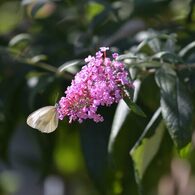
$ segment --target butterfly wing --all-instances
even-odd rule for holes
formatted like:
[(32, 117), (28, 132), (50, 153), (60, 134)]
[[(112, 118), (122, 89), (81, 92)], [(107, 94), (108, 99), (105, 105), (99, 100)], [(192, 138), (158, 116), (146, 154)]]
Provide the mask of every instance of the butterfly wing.
[(27, 124), (31, 127), (37, 129), (42, 132), (47, 133), (53, 132), (57, 127), (58, 125), (58, 118), (56, 108), (55, 106), (47, 106), (42, 108), (41, 108), (35, 111), (31, 114), (28, 116), (27, 120)]

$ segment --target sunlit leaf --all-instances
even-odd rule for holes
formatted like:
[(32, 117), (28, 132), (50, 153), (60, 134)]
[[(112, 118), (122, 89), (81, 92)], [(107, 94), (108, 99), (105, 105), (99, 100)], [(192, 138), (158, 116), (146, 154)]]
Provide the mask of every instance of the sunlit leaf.
[(189, 158), (191, 153), (192, 153), (193, 147), (191, 142), (184, 147), (179, 150), (179, 155), (181, 158), (185, 158), (185, 159)]
[(104, 10), (104, 8), (103, 4), (102, 4), (95, 2), (92, 1), (88, 3), (86, 7), (87, 18), (89, 22), (90, 21), (93, 19), (93, 18)]
[(47, 56), (45, 55), (38, 55), (33, 57), (29, 60), (33, 63), (37, 63), (38, 62), (47, 60)]
[[(159, 149), (164, 130), (163, 125), (160, 123), (161, 117), (160, 115), (161, 111), (159, 108), (155, 113), (146, 127), (143, 132), (141, 136), (138, 140), (135, 145), (130, 152), (130, 156), (131, 155), (134, 162), (135, 170), (136, 173), (139, 178), (139, 180), (141, 180), (148, 166), (154, 157), (158, 150)], [(146, 136), (150, 134), (152, 134), (152, 136), (146, 137)]]

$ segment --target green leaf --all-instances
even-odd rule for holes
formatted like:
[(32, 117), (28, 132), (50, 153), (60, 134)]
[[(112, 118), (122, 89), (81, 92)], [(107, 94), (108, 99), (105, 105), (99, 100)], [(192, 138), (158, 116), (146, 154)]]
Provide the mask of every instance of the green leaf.
[(161, 44), (159, 39), (157, 38), (159, 37), (154, 37), (154, 38), (148, 41), (148, 45), (149, 45), (153, 52), (160, 52), (161, 48)]
[(157, 125), (159, 125), (161, 118), (161, 108), (158, 108), (147, 125), (142, 134), (138, 140), (135, 145), (132, 149), (132, 151), (138, 147), (141, 143), (144, 138), (148, 133), (150, 130), (150, 135), (152, 131), (152, 134), (154, 130), (155, 131), (157, 127)]
[[(160, 124), (161, 118), (161, 109), (158, 109), (154, 114), (153, 116), (144, 130), (142, 134), (138, 140), (135, 145), (130, 152), (130, 156), (131, 155), (134, 162), (134, 166), (138, 181), (138, 183), (142, 179), (145, 172), (150, 163), (154, 157), (158, 150), (163, 136), (164, 130), (162, 123), (162, 121)], [(153, 135), (149, 137), (147, 137), (145, 136), (152, 133)]]
[(35, 64), (41, 61), (43, 61), (47, 60), (47, 56), (45, 55), (37, 55), (35, 56), (30, 59), (31, 63)]
[(169, 37), (168, 36), (166, 43), (165, 41), (164, 50), (167, 51), (168, 51), (172, 53), (175, 53), (176, 47), (176, 34), (170, 34)]
[(151, 37), (148, 37), (141, 42), (137, 47), (136, 51), (139, 52), (141, 51), (148, 54), (153, 54), (161, 51), (161, 44), (159, 40), (158, 36), (153, 33), (151, 35), (147, 35)]
[(74, 60), (68, 61), (63, 64), (62, 65), (58, 67), (58, 72), (60, 73), (66, 71), (73, 73), (76, 73), (78, 70), (74, 67), (76, 66), (84, 64), (83, 63), (83, 61), (78, 59), (76, 59)]
[(159, 86), (161, 93), (161, 104), (162, 114), (169, 131), (170, 134), (174, 142), (177, 146), (178, 148), (182, 148), (183, 147), (190, 142), (191, 138), (191, 133), (192, 111), (192, 103), (188, 93), (186, 89), (182, 83), (180, 81), (175, 71), (169, 67), (163, 67), (156, 72), (156, 76), (155, 76), (158, 87)]
[(124, 96), (131, 100), (135, 100), (134, 95), (134, 93), (135, 91), (133, 87), (128, 88), (130, 87), (123, 86), (123, 88), (122, 88), (124, 93), (125, 93), (126, 96)]
[(31, 40), (31, 36), (29, 34), (25, 33), (20, 33), (22, 34), (19, 34), (15, 36), (11, 39), (9, 43), (9, 47), (16, 49), (20, 49), (21, 50), (28, 46), (28, 44), (29, 44)]
[(142, 52), (148, 54), (149, 55), (154, 54), (154, 52), (148, 44), (148, 42), (149, 41), (145, 40), (143, 41), (138, 45), (136, 49), (136, 53)]
[(115, 112), (115, 113), (112, 125), (111, 130), (108, 146), (108, 152), (110, 153), (112, 152), (114, 143), (117, 136), (123, 124), (126, 119), (127, 115), (128, 117), (129, 111), (130, 111), (128, 107), (125, 103), (124, 101), (120, 101)]
[[(123, 99), (129, 108), (130, 110), (139, 115), (143, 117), (146, 117), (145, 113), (142, 110), (134, 101), (136, 101), (139, 89), (136, 89), (135, 95), (134, 92), (134, 88), (130, 88), (125, 86), (124, 85), (123, 90), (125, 94), (125, 95)], [(137, 87), (136, 85), (140, 86), (139, 85), (137, 81), (135, 82), (134, 80), (135, 89)]]
[(187, 45), (179, 52), (179, 56), (182, 57), (184, 57), (190, 53), (190, 51), (194, 49), (195, 47), (195, 41), (192, 42)]
[[(162, 126), (163, 130), (162, 128), (161, 130), (164, 131), (162, 139), (160, 141), (159, 147), (157, 153), (156, 153), (145, 171), (141, 182), (143, 191), (144, 192), (143, 194), (145, 195), (145, 191), (146, 192), (147, 192), (146, 194), (152, 194), (148, 192), (151, 192), (153, 192), (155, 187), (156, 188), (159, 184), (159, 183), (161, 180), (165, 175), (165, 174), (170, 172), (170, 166), (171, 162), (174, 157), (174, 149), (173, 143), (165, 126)], [(158, 132), (160, 129), (157, 129)], [(156, 194), (158, 193), (153, 193)]]
[(186, 146), (179, 150), (179, 152), (178, 152), (180, 157), (185, 159), (189, 157), (192, 152), (193, 148), (192, 143), (187, 144)]
[(152, 60), (146, 61), (148, 60), (144, 60), (143, 62), (132, 63), (133, 68), (134, 67), (145, 68), (143, 69), (148, 68), (156, 68), (162, 66), (162, 63), (157, 61)]
[(86, 7), (86, 16), (88, 21), (91, 22), (95, 16), (97, 16), (99, 14), (105, 9), (103, 4), (102, 4), (95, 2), (91, 1), (93, 2), (89, 2)]
[(160, 52), (159, 52), (152, 56), (152, 59), (160, 59), (167, 62), (174, 63), (179, 63), (183, 62), (181, 58), (174, 53), (173, 53), (166, 51), (162, 51)]
[(139, 57), (132, 53), (128, 53), (126, 54), (120, 55), (117, 57), (117, 61), (122, 61), (126, 59), (133, 59), (134, 60), (138, 58)]
[(140, 107), (128, 97), (127, 96), (122, 99), (126, 102), (126, 103), (130, 109), (130, 110), (139, 115), (143, 117), (146, 117), (146, 115)]

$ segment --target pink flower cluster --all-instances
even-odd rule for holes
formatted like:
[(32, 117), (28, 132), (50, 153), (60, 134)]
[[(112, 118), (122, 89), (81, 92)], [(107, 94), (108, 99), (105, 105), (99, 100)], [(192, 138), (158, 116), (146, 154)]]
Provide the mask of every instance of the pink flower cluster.
[(66, 96), (61, 98), (58, 105), (57, 112), (58, 110), (58, 115), (61, 120), (68, 115), (70, 123), (75, 120), (81, 122), (85, 119), (92, 119), (96, 122), (100, 122), (103, 121), (103, 117), (97, 113), (98, 106), (109, 106), (114, 103), (118, 103), (123, 97), (123, 93), (122, 86), (127, 85), (125, 86), (131, 87), (133, 86), (128, 77), (128, 73), (124, 68), (124, 64), (116, 60), (118, 54), (116, 53), (113, 54), (113, 59), (106, 57), (106, 51), (110, 49), (106, 47), (101, 47), (99, 52), (98, 50), (95, 57), (90, 55), (85, 59), (86, 65), (82, 67), (81, 71), (76, 74), (74, 80), (72, 80), (71, 86), (69, 86), (65, 92)]

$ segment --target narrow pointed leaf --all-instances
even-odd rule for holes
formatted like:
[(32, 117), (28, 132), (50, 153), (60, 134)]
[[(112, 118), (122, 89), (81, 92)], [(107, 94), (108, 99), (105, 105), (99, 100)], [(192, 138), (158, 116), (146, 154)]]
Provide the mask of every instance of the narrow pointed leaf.
[(130, 109), (130, 110), (139, 115), (143, 117), (146, 117), (146, 115), (140, 107), (134, 102), (129, 98), (127, 96), (122, 99), (126, 102), (126, 103)]
[(129, 88), (125, 87), (123, 90), (126, 96), (123, 99), (129, 108), (130, 110), (139, 115), (143, 117), (146, 117), (145, 113), (142, 110), (135, 102), (137, 94), (135, 93), (134, 95), (134, 90), (133, 88)]

